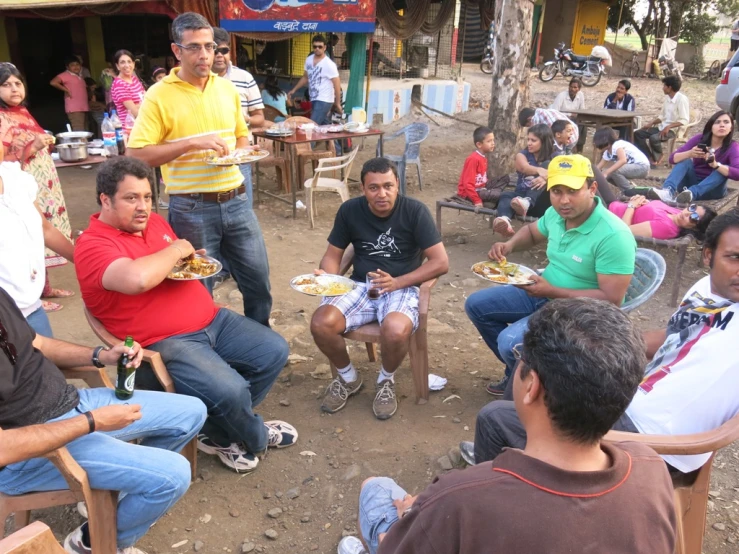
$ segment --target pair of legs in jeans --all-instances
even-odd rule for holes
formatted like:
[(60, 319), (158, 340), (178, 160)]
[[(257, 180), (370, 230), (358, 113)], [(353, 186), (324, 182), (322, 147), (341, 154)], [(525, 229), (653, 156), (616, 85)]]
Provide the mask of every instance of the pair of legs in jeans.
[(662, 188), (671, 190), (674, 197), (678, 193), (686, 189), (690, 190), (693, 196), (693, 200), (713, 200), (723, 198), (727, 192), (727, 177), (720, 174), (718, 170), (714, 170), (706, 177), (702, 179), (696, 175), (694, 165), (692, 159), (687, 159), (675, 165), (664, 183)]
[[(252, 410), (264, 399), (286, 362), (289, 349), (285, 339), (270, 329), (227, 309), (220, 309), (214, 320), (205, 328), (196, 332), (174, 336), (154, 343), (149, 348), (160, 353), (178, 393), (199, 398), (207, 407), (208, 417), (202, 432), (216, 444), (226, 446), (232, 443), (243, 443), (249, 452), (255, 454), (266, 450), (268, 435), (262, 418)], [(150, 374), (144, 373), (141, 377), (142, 383)], [(151, 382), (144, 385), (150, 388)]]
[[(208, 255), (219, 259), (233, 276), (243, 297), (244, 314), (249, 318), (267, 327), (272, 305), (269, 278), (269, 266), (265, 244), (259, 224), (250, 203), (250, 197), (243, 193), (225, 202), (204, 201), (200, 194), (170, 196), (169, 222), (178, 237), (189, 240), (195, 249), (205, 249)], [(213, 278), (202, 281), (212, 294)]]
[[(83, 436), (67, 444), (66, 448), (87, 474), (91, 487), (95, 489), (121, 491), (117, 513), (117, 542), (120, 549), (134, 545), (160, 517), (164, 515), (186, 492), (190, 483), (191, 472), (189, 462), (178, 453), (197, 433), (203, 425), (206, 415), (205, 407), (199, 399), (179, 395), (137, 390), (131, 400), (118, 400), (110, 388), (79, 389), (80, 403), (76, 408), (50, 421), (58, 421), (71, 418), (100, 407), (115, 404), (140, 404), (142, 418), (123, 429), (109, 432), (97, 432)], [(67, 489), (69, 484), (47, 458), (34, 458), (27, 461), (11, 464), (0, 471), (0, 492), (11, 495)], [(140, 445), (128, 442), (139, 439)]]

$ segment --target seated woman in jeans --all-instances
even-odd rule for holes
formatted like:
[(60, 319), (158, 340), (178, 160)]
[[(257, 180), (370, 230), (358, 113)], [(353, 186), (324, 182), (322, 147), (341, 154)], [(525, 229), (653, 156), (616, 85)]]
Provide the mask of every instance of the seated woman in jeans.
[(706, 123), (702, 134), (696, 135), (670, 156), (670, 162), (674, 167), (663, 185), (662, 189), (651, 188), (647, 193), (647, 198), (665, 201), (673, 201), (686, 204), (696, 200), (713, 200), (723, 198), (727, 191), (726, 183), (727, 179), (739, 180), (739, 144), (732, 140), (734, 129), (734, 120), (728, 112), (721, 110), (711, 116)]
[(512, 215), (540, 217), (550, 204), (547, 200), (543, 209), (539, 210), (536, 205), (539, 198), (548, 195), (546, 188), (548, 174), (547, 167), (552, 157), (554, 140), (551, 130), (546, 124), (538, 124), (528, 128), (527, 139), (527, 148), (516, 154), (515, 162), (518, 178), (516, 187), (514, 191), (506, 191), (501, 194), (497, 208), (497, 216), (493, 223), (493, 230), (507, 238), (515, 235), (511, 222)]

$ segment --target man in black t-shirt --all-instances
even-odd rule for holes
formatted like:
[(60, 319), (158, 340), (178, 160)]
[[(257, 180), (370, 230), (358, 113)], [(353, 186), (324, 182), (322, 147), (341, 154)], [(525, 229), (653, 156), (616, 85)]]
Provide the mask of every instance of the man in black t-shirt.
[[(349, 359), (343, 334), (373, 321), (379, 321), (381, 330), (382, 367), (377, 381), (373, 412), (378, 419), (389, 419), (398, 408), (394, 388), (394, 374), (407, 353), (410, 336), (418, 326), (418, 284), (446, 273), (448, 269), (448, 258), (429, 211), (421, 201), (398, 195), (398, 173), (394, 164), (385, 158), (374, 158), (364, 164), (361, 174), (363, 196), (347, 200), (338, 210), (333, 228), (328, 238), (329, 245), (316, 273), (338, 274), (344, 250), (352, 244), (354, 251), (352, 280), (357, 281), (356, 289), (339, 297), (325, 298), (314, 314), (311, 323), (311, 331), (317, 346), (338, 370), (338, 375), (328, 387), (320, 409), (331, 414), (343, 408), (349, 397), (360, 391), (362, 380)], [(379, 296), (372, 300), (368, 294), (369, 289)]]
[[(76, 389), (67, 383), (59, 368), (114, 365), (123, 354), (129, 355), (133, 366), (139, 366), (143, 353), (137, 342), (131, 350), (121, 343), (109, 349), (101, 347), (92, 349), (37, 335), (29, 325), (9, 295), (0, 287), (0, 492), (10, 495), (65, 489), (69, 487), (63, 476), (44, 455), (64, 445), (86, 473), (92, 488), (121, 492), (117, 515), (117, 545), (120, 553), (144, 554), (133, 546), (164, 513), (186, 492), (190, 482), (190, 466), (185, 458), (176, 453), (198, 433), (206, 418), (206, 407), (199, 399), (189, 396), (143, 391), (136, 391), (130, 400), (118, 400), (110, 388)], [(67, 536), (64, 545), (68, 553), (91, 554), (88, 526), (84, 523)], [(129, 444), (138, 438), (141, 444)]]

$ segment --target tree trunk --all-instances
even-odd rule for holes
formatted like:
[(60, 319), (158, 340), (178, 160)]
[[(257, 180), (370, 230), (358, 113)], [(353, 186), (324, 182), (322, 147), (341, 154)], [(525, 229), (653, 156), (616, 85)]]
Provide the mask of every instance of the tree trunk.
[(532, 35), (533, 3), (527, 0), (497, 0), (495, 8), (495, 24), (497, 31), (494, 42), (493, 57), (492, 94), (489, 115), (489, 126), (495, 134), (496, 146), (491, 158), (488, 172), (489, 176), (500, 176), (513, 170), (514, 157), (519, 148), (518, 141), (519, 128), (518, 121), (518, 112), (528, 105), (529, 95), (528, 79), (530, 74), (529, 63)]

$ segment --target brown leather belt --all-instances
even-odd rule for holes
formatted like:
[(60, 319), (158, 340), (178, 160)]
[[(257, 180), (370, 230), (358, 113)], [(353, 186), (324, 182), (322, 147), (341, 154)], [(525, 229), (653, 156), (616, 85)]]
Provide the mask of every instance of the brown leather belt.
[(204, 201), (221, 203), (226, 202), (241, 194), (245, 193), (246, 189), (244, 185), (239, 186), (241, 187), (229, 191), (206, 193), (184, 194), (172, 194), (169, 196), (174, 196), (187, 197), (193, 199), (198, 199)]

